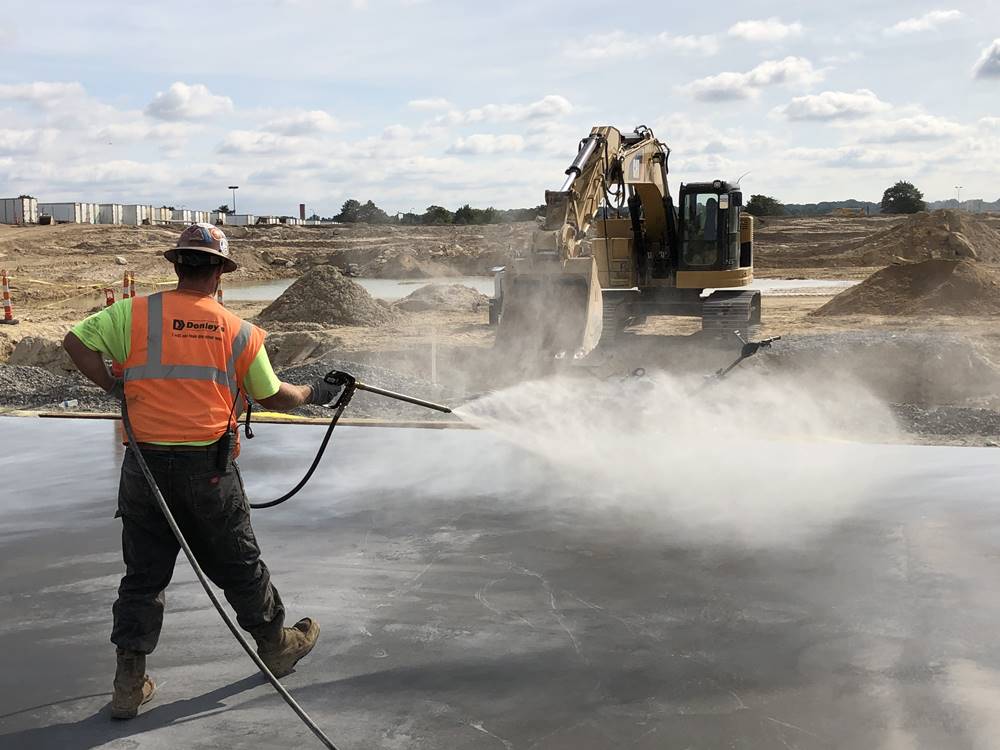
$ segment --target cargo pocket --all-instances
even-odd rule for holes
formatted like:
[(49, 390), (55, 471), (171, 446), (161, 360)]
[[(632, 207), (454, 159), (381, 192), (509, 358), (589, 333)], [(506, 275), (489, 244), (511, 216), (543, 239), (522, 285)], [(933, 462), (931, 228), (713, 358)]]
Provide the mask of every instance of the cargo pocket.
[(231, 513), (233, 501), (234, 476), (232, 472), (223, 472), (215, 470), (211, 472), (189, 475), (188, 480), (192, 512), (202, 519), (223, 519)]

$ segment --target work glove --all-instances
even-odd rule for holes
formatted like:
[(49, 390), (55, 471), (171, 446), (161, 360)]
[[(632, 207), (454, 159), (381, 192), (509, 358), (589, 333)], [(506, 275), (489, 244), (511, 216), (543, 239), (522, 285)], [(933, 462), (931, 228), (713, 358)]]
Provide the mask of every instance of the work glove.
[(313, 405), (324, 405), (329, 403), (337, 398), (343, 390), (343, 385), (337, 384), (332, 384), (321, 378), (314, 381), (311, 385), (311, 394), (307, 403)]
[(106, 392), (108, 396), (120, 402), (125, 401), (124, 382), (123, 378), (115, 378), (112, 385)]

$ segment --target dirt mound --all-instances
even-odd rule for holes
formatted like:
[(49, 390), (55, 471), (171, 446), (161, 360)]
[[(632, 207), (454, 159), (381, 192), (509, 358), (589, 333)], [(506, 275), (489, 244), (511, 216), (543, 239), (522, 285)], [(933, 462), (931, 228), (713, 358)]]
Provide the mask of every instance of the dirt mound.
[(976, 259), (988, 262), (1000, 262), (1000, 234), (979, 216), (951, 209), (915, 213), (905, 220), (866, 239), (859, 246), (864, 264), (875, 265), (891, 262), (900, 258), (910, 260), (925, 260), (933, 258), (956, 259)]
[(971, 262), (935, 259), (913, 264), (905, 264), (890, 266), (877, 272), (860, 284), (841, 293), (813, 313), (813, 315), (841, 315), (870, 314), (900, 316), (933, 313), (945, 315), (1000, 315), (1000, 274)]
[(408, 311), (422, 311), (431, 309), (448, 310), (475, 310), (489, 303), (487, 296), (470, 287), (458, 284), (429, 284), (416, 290), (406, 297), (395, 303), (394, 307)]
[(318, 266), (308, 272), (294, 283), (259, 315), (260, 321), (297, 322), (311, 322), (335, 325), (378, 326), (389, 323), (395, 319), (396, 313), (372, 298), (362, 286), (344, 276), (334, 266)]
[(8, 359), (8, 365), (27, 366), (41, 368), (54, 372), (76, 372), (76, 368), (62, 346), (61, 341), (38, 336), (24, 336), (15, 346)]

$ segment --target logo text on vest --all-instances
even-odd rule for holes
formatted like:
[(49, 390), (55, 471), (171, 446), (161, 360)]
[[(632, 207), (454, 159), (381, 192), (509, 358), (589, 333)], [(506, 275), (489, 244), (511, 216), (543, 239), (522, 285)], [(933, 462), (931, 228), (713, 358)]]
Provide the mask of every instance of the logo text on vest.
[(180, 319), (173, 319), (173, 331), (202, 331), (213, 332), (225, 329), (219, 323), (208, 321), (187, 321)]

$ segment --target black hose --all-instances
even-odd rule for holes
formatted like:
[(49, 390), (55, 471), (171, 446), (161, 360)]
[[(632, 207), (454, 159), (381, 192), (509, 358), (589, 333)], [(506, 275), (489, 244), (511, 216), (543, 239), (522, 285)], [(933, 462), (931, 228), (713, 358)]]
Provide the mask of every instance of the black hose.
[[(298, 704), (268, 668), (224, 609), (218, 599), (182, 533), (165, 500), (139, 448), (129, 419), (125, 402), (122, 401), (122, 419), (130, 448), (134, 453), (144, 477), (173, 533), (206, 593), (225, 624), (261, 672), (283, 699), (328, 750), (337, 750), (335, 745)], [(339, 416), (338, 412), (332, 422), (319, 454), (310, 470), (310, 475), (319, 459)], [(290, 495), (295, 492), (309, 478), (309, 474)]]
[(303, 477), (292, 489), (277, 499), (261, 503), (249, 503), (250, 508), (255, 509), (271, 508), (283, 503), (299, 492), (310, 479), (318, 466), (325, 452), (334, 430), (350, 399), (341, 397), (334, 414), (312, 463)]

